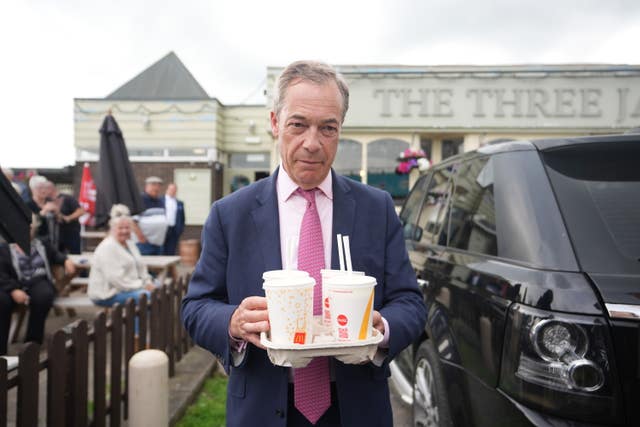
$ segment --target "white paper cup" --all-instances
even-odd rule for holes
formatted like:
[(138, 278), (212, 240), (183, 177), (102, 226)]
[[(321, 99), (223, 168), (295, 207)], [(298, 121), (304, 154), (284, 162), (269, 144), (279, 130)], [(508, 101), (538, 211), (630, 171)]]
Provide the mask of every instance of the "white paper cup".
[(312, 342), (313, 324), (313, 289), (316, 281), (306, 274), (302, 275), (298, 273), (280, 275), (276, 274), (268, 275), (263, 284), (267, 301), (267, 306), (270, 325), (270, 335), (272, 343), (285, 344), (308, 344)]
[(364, 276), (364, 272), (358, 271), (349, 272), (344, 270), (323, 269), (320, 270), (322, 283), (322, 324), (325, 326), (331, 326), (331, 317), (330, 302), (327, 288), (325, 283), (328, 279), (342, 275), (349, 274)]
[(326, 284), (329, 296), (333, 337), (338, 341), (359, 341), (368, 339), (371, 335), (374, 297), (374, 288), (377, 282), (374, 277), (350, 274), (352, 275), (340, 275), (327, 279)]

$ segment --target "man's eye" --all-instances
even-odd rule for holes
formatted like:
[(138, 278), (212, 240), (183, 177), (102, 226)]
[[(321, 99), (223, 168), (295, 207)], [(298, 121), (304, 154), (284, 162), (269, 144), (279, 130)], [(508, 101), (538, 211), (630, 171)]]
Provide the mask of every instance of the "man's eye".
[(300, 128), (304, 127), (304, 124), (300, 122), (293, 122), (289, 123), (289, 127)]
[(332, 136), (336, 135), (338, 131), (337, 127), (326, 125), (328, 126), (324, 126), (321, 128), (321, 132), (326, 136)]

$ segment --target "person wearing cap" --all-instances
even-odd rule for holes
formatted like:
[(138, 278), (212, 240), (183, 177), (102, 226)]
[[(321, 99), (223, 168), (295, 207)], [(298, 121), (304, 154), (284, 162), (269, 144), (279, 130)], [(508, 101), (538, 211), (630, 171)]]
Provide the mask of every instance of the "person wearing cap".
[[(426, 309), (405, 247), (402, 227), (389, 194), (339, 175), (332, 169), (348, 104), (349, 91), (343, 78), (331, 66), (313, 61), (300, 61), (287, 66), (278, 80), (270, 122), (281, 156), (281, 163), (271, 176), (241, 189), (215, 202), (205, 223), (202, 235), (202, 252), (182, 303), (182, 321), (195, 343), (214, 353), (228, 374), (226, 423), (229, 427), (255, 425), (278, 427), (293, 426), (393, 426), (388, 379), (390, 375), (389, 362), (423, 333), (426, 320)], [(383, 336), (373, 361), (356, 365), (343, 363), (333, 358), (315, 358), (303, 370), (272, 365), (259, 334), (269, 331), (270, 326), (262, 282), (263, 272), (288, 267), (286, 242), (297, 237), (300, 251), (291, 262), (314, 277), (319, 276), (319, 268), (339, 269), (336, 233), (350, 236), (353, 270), (362, 271), (376, 279), (372, 324)]]
[(162, 255), (164, 243), (168, 226), (165, 210), (165, 203), (162, 194), (162, 187), (163, 181), (160, 177), (154, 176), (150, 176), (145, 179), (144, 191), (141, 196), (142, 198), (144, 210), (141, 214), (134, 216), (135, 222), (133, 226), (134, 235), (137, 241), (136, 244), (139, 250), (142, 255)]

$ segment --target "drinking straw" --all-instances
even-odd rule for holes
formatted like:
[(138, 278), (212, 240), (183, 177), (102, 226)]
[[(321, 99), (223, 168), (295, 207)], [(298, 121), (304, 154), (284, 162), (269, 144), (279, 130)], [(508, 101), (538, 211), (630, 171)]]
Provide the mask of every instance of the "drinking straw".
[(345, 271), (345, 265), (342, 240), (342, 236), (341, 234), (337, 234), (338, 251), (339, 257), (339, 261), (340, 269), (341, 271)]
[(347, 269), (348, 272), (352, 272), (352, 265), (350, 247), (349, 240), (349, 236), (343, 236), (343, 240), (344, 246), (346, 265)]

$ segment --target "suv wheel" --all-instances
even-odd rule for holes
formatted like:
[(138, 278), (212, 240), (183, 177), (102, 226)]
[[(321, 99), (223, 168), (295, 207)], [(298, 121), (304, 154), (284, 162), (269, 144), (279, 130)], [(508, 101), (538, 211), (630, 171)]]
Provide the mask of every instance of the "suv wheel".
[(451, 418), (449, 412), (448, 401), (440, 367), (440, 362), (434, 347), (428, 339), (421, 344), (416, 354), (413, 384), (413, 425), (416, 427), (448, 427), (452, 426)]

